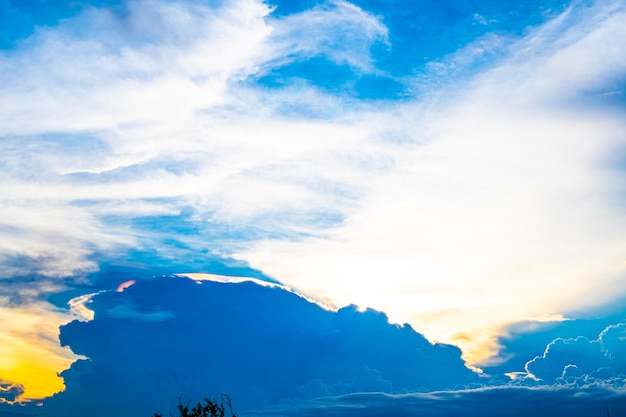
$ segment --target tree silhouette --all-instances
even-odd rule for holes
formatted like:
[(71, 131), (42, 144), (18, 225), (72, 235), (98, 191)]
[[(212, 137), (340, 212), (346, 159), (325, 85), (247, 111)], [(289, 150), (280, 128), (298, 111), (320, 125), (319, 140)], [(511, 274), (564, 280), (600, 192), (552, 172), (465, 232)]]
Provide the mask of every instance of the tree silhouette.
[[(214, 399), (205, 398), (204, 403), (199, 402), (193, 407), (191, 409), (188, 403), (184, 405), (181, 398), (179, 396), (179, 402), (177, 406), (177, 409), (179, 413), (176, 417), (237, 417), (232, 410), (231, 398), (227, 395), (222, 395), (222, 401), (220, 402)], [(163, 417), (162, 414), (155, 413), (152, 417)]]

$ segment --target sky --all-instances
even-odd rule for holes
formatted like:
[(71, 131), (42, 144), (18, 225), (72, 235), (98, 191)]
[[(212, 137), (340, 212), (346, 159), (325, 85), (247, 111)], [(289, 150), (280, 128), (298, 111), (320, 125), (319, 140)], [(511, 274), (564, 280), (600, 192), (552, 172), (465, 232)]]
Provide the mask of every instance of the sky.
[(626, 413), (626, 0), (471, 0), (353, 0), (0, 0), (0, 414), (8, 416), (146, 416), (174, 409), (179, 395), (192, 401), (228, 393), (239, 416), (273, 416), (444, 416), (601, 415)]

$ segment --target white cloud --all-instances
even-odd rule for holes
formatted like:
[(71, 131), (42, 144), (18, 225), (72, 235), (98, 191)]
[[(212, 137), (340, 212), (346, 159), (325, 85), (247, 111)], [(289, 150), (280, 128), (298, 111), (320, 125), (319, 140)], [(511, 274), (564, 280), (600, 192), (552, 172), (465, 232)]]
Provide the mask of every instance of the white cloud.
[(548, 344), (543, 354), (526, 363), (525, 368), (527, 373), (530, 378), (549, 382), (570, 383), (604, 381), (608, 383), (617, 381), (622, 387), (624, 383), (624, 373), (626, 369), (626, 363), (623, 359), (623, 354), (626, 350), (626, 324), (622, 323), (606, 327), (599, 335), (595, 341), (581, 336), (569, 339), (557, 338)]
[(374, 63), (370, 57), (369, 50), (372, 43), (379, 41), (387, 42), (388, 30), (378, 18), (369, 14), (353, 4), (340, 0), (334, 0), (302, 13), (282, 18), (278, 23), (274, 32), (275, 41), (288, 53), (292, 55), (298, 54), (300, 59), (319, 55), (324, 56), (338, 64), (349, 65), (371, 73), (375, 68)]
[[(54, 28), (41, 29), (19, 49), (0, 56), (0, 64), (7, 75), (0, 84), (0, 133), (3, 137), (4, 167), (1, 198), (2, 223), (13, 231), (3, 245), (2, 255), (35, 257), (41, 261), (40, 274), (67, 275), (92, 270), (95, 265), (86, 258), (93, 251), (108, 250), (111, 245), (135, 246), (134, 232), (102, 224), (97, 218), (107, 214), (120, 215), (177, 214), (182, 206), (194, 206), (198, 212), (228, 222), (257, 213), (291, 210), (337, 210), (336, 203), (344, 198), (335, 192), (335, 201), (324, 202), (324, 182), (335, 182), (333, 172), (319, 174), (315, 169), (333, 169), (341, 164), (333, 160), (334, 151), (350, 152), (367, 133), (348, 121), (339, 123), (292, 120), (278, 114), (283, 106), (339, 109), (339, 102), (306, 86), (273, 94), (238, 83), (249, 74), (263, 74), (264, 68), (317, 54), (333, 55), (332, 59), (361, 68), (370, 66), (369, 43), (384, 38), (385, 29), (375, 18), (342, 1), (282, 19), (269, 18), (269, 6), (257, 1), (243, 0), (216, 7), (146, 0), (129, 3), (127, 12), (120, 15), (104, 9), (93, 9)], [(309, 187), (305, 174), (314, 172), (315, 185)], [(343, 52), (338, 51), (347, 32), (351, 34)], [(324, 33), (324, 37), (310, 37), (308, 30)], [(163, 165), (177, 165), (175, 172)]]

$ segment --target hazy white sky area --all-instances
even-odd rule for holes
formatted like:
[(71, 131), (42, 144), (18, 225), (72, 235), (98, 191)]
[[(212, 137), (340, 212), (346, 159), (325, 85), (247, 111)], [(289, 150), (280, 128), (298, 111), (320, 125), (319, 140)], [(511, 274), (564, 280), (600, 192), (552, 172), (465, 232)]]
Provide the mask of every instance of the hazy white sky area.
[[(374, 124), (387, 127), (406, 142), (391, 145), (375, 134), (367, 143), (378, 143), (393, 160), (393, 168), (358, 183), (366, 192), (341, 225), (324, 235), (298, 241), (265, 241), (239, 255), (283, 282), (338, 306), (351, 302), (382, 309), (397, 321), (408, 321), (431, 338), (460, 344), (470, 362), (480, 362), (497, 352), (494, 337), (502, 333), (506, 325), (525, 318), (560, 317), (571, 311), (594, 307), (623, 295), (626, 275), (626, 217), (623, 210), (625, 185), (623, 157), (626, 121), (622, 114), (592, 104), (597, 95), (611, 94), (611, 84), (625, 73), (623, 38), (626, 34), (626, 20), (623, 12), (607, 17), (601, 10), (593, 19), (579, 20), (567, 13), (510, 46), (498, 65), (469, 81), (458, 83), (432, 104), (408, 103), (378, 114)], [(477, 53), (470, 45), (458, 55)]]

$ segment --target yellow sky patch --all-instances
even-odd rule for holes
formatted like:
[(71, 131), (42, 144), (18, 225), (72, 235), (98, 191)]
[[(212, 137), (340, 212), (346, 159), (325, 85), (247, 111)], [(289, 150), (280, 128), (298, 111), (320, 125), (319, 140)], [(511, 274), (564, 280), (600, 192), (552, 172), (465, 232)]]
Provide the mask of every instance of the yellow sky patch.
[(14, 308), (0, 307), (1, 326), (0, 331), (0, 379), (23, 385), (25, 390), (20, 400), (26, 401), (48, 397), (64, 389), (63, 380), (57, 374), (70, 367), (71, 363), (80, 358), (72, 353), (70, 349), (61, 347), (58, 340), (59, 326), (72, 319), (67, 313), (54, 310), (52, 306), (45, 304), (36, 304)]

